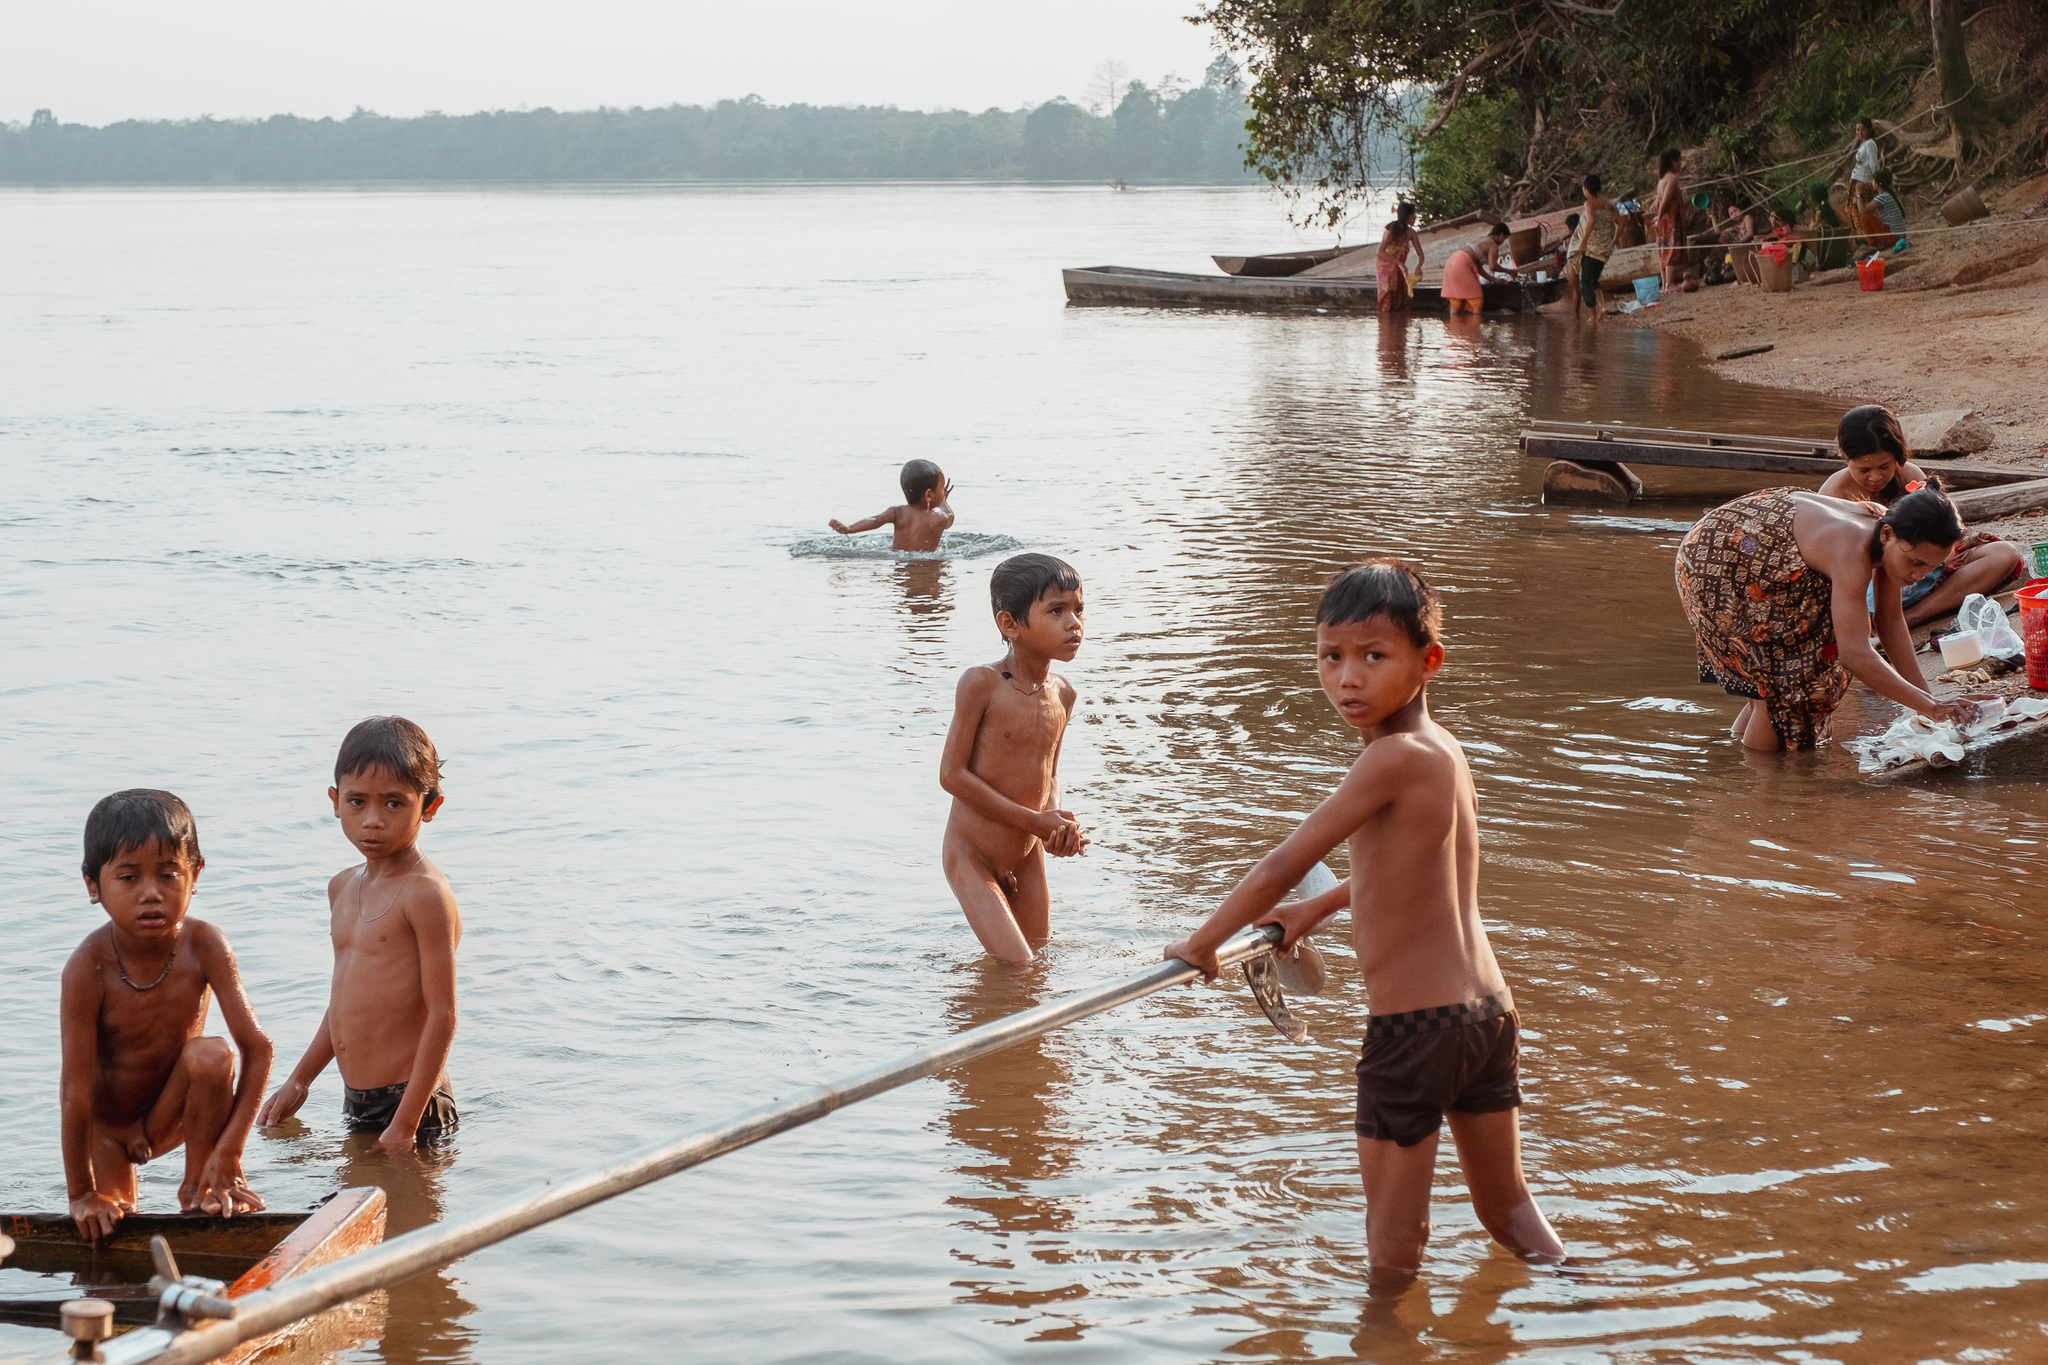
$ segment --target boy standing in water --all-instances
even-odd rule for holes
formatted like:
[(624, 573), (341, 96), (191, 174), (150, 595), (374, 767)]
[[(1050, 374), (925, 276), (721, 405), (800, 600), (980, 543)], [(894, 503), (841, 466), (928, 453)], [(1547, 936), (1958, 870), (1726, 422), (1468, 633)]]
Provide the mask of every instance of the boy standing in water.
[[(186, 1153), (179, 1208), (227, 1216), (266, 1208), (245, 1182), (240, 1160), (273, 1053), (243, 992), (232, 950), (217, 927), (186, 915), (203, 862), (190, 809), (170, 792), (136, 788), (106, 796), (92, 809), (85, 828), (83, 874), (90, 901), (103, 907), (111, 922), (87, 936), (66, 964), (61, 977), (61, 1134), (70, 1210), (82, 1236), (96, 1242), (108, 1237), (138, 1199), (137, 1166), (182, 1144)], [(238, 1085), (233, 1051), (222, 1038), (200, 1035), (215, 995), (243, 1064)]]
[(901, 551), (936, 552), (944, 532), (953, 524), (956, 516), (948, 504), (953, 487), (936, 464), (919, 459), (904, 463), (898, 478), (906, 503), (892, 506), (875, 515), (847, 525), (834, 518), (827, 523), (831, 529), (846, 535), (860, 534), (887, 524), (893, 527), (892, 550)]
[(1082, 855), (1088, 842), (1073, 814), (1058, 808), (1057, 767), (1061, 743), (1078, 696), (1066, 678), (1049, 672), (1051, 660), (1072, 661), (1083, 639), (1083, 585), (1071, 565), (1045, 554), (1026, 553), (1004, 560), (991, 575), (991, 599), (997, 627), (1010, 649), (994, 664), (969, 667), (956, 688), (956, 707), (941, 756), (940, 784), (954, 799), (941, 853), (945, 874), (975, 934), (988, 952), (1005, 963), (1026, 964), (1049, 935), (1049, 896), (1043, 858)]
[[(1477, 905), (1478, 851), (1475, 788), (1460, 746), (1428, 713), (1424, 689), (1442, 668), (1441, 613), (1434, 590), (1403, 560), (1375, 559), (1348, 567), (1330, 581), (1317, 610), (1318, 671), (1326, 695), (1366, 746), (1336, 790), (1238, 885), (1200, 930), (1165, 951), (1215, 977), (1217, 948), (1247, 925), (1278, 923), (1287, 931), (1283, 951), (1339, 908), (1352, 908), (1354, 944), (1372, 1007), (1358, 1069), (1357, 1146), (1366, 1199), (1370, 1280), (1375, 1292), (1399, 1292), (1417, 1276), (1428, 1235), (1430, 1193), (1440, 1125), (1447, 1116), (1476, 1213), (1494, 1239), (1528, 1262), (1557, 1263), (1565, 1250), (1527, 1190), (1520, 1157), (1517, 1019), (1509, 989), (1488, 943)], [(1280, 901), (1336, 844), (1347, 840), (1353, 873), (1344, 886), (1277, 910)]]
[(457, 1128), (457, 1111), (445, 1068), (456, 1025), (455, 951), (462, 931), (458, 907), (448, 880), (416, 847), (419, 834), (441, 807), (440, 762), (431, 741), (416, 724), (396, 716), (368, 718), (350, 730), (341, 747), (329, 796), (346, 837), (365, 856), (364, 864), (337, 872), (328, 885), (334, 963), (329, 1008), (299, 1063), (258, 1114), (260, 1126), (274, 1126), (297, 1111), (328, 1061), (337, 1061), (344, 1087), (344, 1118), (350, 1130), (378, 1132), (378, 1148), (394, 1153), (447, 1136)]

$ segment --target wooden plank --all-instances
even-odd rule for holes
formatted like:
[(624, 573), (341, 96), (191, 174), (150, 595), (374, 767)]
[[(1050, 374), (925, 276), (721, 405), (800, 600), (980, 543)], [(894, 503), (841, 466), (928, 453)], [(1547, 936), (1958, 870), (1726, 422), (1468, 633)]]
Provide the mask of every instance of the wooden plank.
[(2035, 474), (2023, 482), (2013, 482), (2003, 487), (1986, 487), (1958, 493), (1952, 499), (1958, 513), (1965, 522), (1984, 522), (2048, 507), (2048, 479)]
[(1833, 442), (1823, 439), (1782, 438), (1758, 435), (1703, 432), (1677, 429), (1647, 428), (1615, 424), (1536, 421), (1529, 424), (1529, 430), (1599, 439), (1635, 439), (1665, 444), (1723, 446), (1740, 449), (1763, 450), (1834, 458)]
[[(1821, 457), (1778, 450), (1615, 440), (1600, 440), (1533, 429), (1524, 431), (1520, 443), (1527, 458), (1578, 462), (1622, 461), (1632, 465), (1654, 465), (1795, 474), (1825, 478), (1844, 467), (1838, 456)], [(1954, 489), (1985, 489), (2043, 481), (2039, 472), (1944, 464), (1935, 472)], [(2020, 510), (2037, 504), (2027, 503), (2013, 509)]]

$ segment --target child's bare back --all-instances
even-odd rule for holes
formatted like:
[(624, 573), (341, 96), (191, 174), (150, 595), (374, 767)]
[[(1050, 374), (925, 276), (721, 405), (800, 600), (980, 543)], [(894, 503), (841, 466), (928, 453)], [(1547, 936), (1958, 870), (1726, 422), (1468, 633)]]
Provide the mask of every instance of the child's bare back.
[(956, 519), (949, 503), (953, 486), (936, 464), (925, 460), (911, 460), (903, 466), (899, 478), (906, 502), (847, 525), (834, 518), (827, 524), (840, 534), (859, 534), (887, 525), (892, 526), (892, 550), (927, 553), (938, 550), (945, 532)]
[(1015, 555), (997, 568), (991, 582), (997, 625), (1012, 648), (1001, 661), (967, 669), (957, 686), (955, 712), (941, 759), (941, 786), (955, 797), (943, 840), (943, 867), (969, 923), (986, 950), (1004, 962), (1027, 963), (1049, 935), (1049, 898), (1043, 856), (1079, 856), (1089, 842), (1071, 813), (1058, 809), (1057, 759), (1078, 695), (1065, 678), (1048, 670), (1052, 659), (1072, 660), (1081, 642), (1083, 605), (1080, 582), (1071, 567), (1048, 555)]
[[(62, 1143), (71, 1215), (87, 1238), (101, 1240), (137, 1205), (137, 1166), (182, 1144), (187, 1153), (178, 1195), (180, 1208), (229, 1215), (266, 1207), (243, 1179), (241, 1157), (272, 1054), (243, 991), (231, 949), (219, 929), (186, 913), (203, 865), (191, 811), (170, 792), (139, 789), (109, 795), (94, 808), (86, 828), (85, 881), (91, 900), (103, 906), (111, 922), (88, 935), (64, 967), (61, 998), (61, 1095)], [(233, 1042), (202, 1034), (210, 1003), (217, 998)], [(235, 1049), (242, 1059), (238, 1085)]]

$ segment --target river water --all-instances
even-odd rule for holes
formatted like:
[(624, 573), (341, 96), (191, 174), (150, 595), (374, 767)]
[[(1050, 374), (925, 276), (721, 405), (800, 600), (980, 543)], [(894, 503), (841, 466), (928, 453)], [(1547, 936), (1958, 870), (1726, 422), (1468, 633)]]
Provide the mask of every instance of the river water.
[[(1148, 962), (1337, 780), (1354, 746), (1315, 688), (1309, 618), (1321, 578), (1366, 551), (1415, 557), (1445, 592), (1449, 658), (1431, 703), (1468, 746), (1482, 797), (1485, 914), (1524, 1015), (1527, 1161), (1576, 1269), (1534, 1272), (1488, 1245), (1445, 1154), (1424, 1282), (1398, 1302), (1366, 1301), (1349, 1070), (1368, 1003), (1333, 948), (1331, 993), (1303, 1005), (1312, 1044), (1284, 1045), (1238, 983), (1160, 996), (889, 1096), (514, 1241), (393, 1292), (387, 1326), (349, 1361), (557, 1361), (604, 1349), (666, 1360), (1976, 1361), (2037, 1359), (2048, 1346), (2040, 909), (2048, 804), (2038, 784), (1974, 780), (1877, 788), (1839, 751), (1760, 759), (1729, 745), (1730, 701), (1698, 683), (1669, 565), (1689, 519), (1753, 481), (1664, 470), (1626, 516), (1547, 508), (1512, 435), (1531, 417), (1824, 435), (1840, 402), (1719, 382), (1659, 336), (1539, 318), (1484, 322), (1067, 309), (1061, 264), (1203, 266), (1200, 251), (1280, 249), (1296, 240), (1261, 193), (954, 186), (703, 188), (669, 192), (76, 192), (4, 195), (0, 747), (8, 798), (0, 838), (0, 1208), (62, 1208), (56, 1089), (58, 968), (98, 918), (74, 874), (83, 815), (109, 789), (166, 785), (193, 804), (209, 861), (194, 912), (226, 928), (283, 1070), (307, 1042), (326, 995), (325, 878), (352, 859), (323, 799), (336, 742), (365, 713), (415, 717), (445, 754), (448, 805), (423, 842), (461, 894), (460, 1138), (436, 1161), (385, 1160), (340, 1132), (333, 1071), (289, 1129), (250, 1140), (250, 1179), (279, 1208), (365, 1182), (391, 1190), (394, 1229), (472, 1212), (576, 1169)], [(984, 964), (940, 874), (937, 758), (959, 669), (996, 656), (986, 572), (1013, 545), (1060, 553), (1086, 578), (1090, 637), (1070, 671), (1082, 701), (1062, 762), (1067, 800), (1095, 837), (1087, 859), (1053, 866), (1053, 945), (1023, 974)], [(823, 526), (891, 503), (898, 463), (933, 458), (958, 482), (954, 553), (915, 562), (837, 541)], [(146, 1169), (144, 1207), (171, 1206), (176, 1159)], [(0, 1355), (50, 1341), (0, 1328)], [(1881, 718), (1853, 697), (1838, 731)]]

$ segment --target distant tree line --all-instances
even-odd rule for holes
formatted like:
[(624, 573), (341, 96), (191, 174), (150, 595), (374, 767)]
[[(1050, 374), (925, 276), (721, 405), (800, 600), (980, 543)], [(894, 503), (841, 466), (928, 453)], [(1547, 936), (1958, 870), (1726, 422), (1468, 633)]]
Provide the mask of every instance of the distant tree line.
[(393, 181), (545, 182), (770, 179), (816, 180), (1001, 178), (1229, 183), (1251, 180), (1242, 149), (1246, 109), (1235, 65), (1219, 57), (1200, 86), (1119, 84), (1113, 108), (1102, 115), (1058, 98), (1028, 110), (916, 112), (886, 107), (771, 106), (754, 97), (712, 105), (563, 112), (548, 109), (391, 119), (360, 110), (344, 120), (277, 116), (259, 120), (127, 121), (100, 127), (63, 123), (42, 109), (25, 125), (0, 126), (0, 184), (252, 184)]

